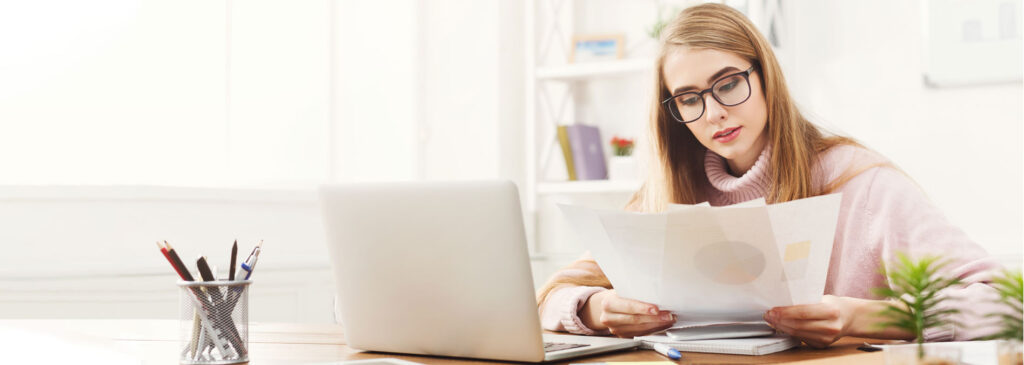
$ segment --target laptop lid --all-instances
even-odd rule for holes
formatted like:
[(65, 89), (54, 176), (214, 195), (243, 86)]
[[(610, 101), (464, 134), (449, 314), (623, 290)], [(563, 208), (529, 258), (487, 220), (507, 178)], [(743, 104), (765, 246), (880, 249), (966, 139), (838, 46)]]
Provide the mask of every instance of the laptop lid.
[(329, 253), (335, 275), (340, 317), (348, 346), (363, 350), (535, 362), (544, 360), (544, 353), (518, 193), (512, 182), (457, 182), (429, 183), (417, 182), (332, 185), (320, 188)]

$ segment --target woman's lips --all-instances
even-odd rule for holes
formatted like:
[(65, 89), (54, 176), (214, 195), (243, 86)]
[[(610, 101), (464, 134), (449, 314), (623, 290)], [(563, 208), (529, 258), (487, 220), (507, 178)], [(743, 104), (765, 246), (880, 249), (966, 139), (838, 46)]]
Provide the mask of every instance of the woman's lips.
[(727, 143), (737, 138), (741, 131), (741, 127), (737, 127), (728, 130), (720, 135), (713, 138), (715, 140), (721, 143)]

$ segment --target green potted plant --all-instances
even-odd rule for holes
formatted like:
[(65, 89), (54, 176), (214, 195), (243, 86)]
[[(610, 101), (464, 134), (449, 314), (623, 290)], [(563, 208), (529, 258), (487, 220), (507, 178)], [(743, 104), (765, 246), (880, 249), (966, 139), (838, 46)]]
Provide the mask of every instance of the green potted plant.
[(877, 314), (884, 319), (878, 326), (885, 328), (899, 328), (914, 334), (916, 338), (916, 357), (905, 359), (907, 347), (891, 347), (886, 350), (887, 363), (898, 363), (905, 360), (910, 363), (927, 364), (959, 363), (960, 354), (957, 348), (948, 348), (936, 347), (927, 351), (924, 345), (924, 333), (926, 329), (948, 325), (958, 325), (948, 317), (960, 311), (953, 309), (939, 309), (938, 305), (948, 299), (938, 293), (944, 289), (960, 284), (959, 278), (943, 276), (938, 271), (948, 263), (935, 256), (927, 256), (915, 261), (902, 253), (897, 253), (897, 259), (892, 264), (892, 269), (888, 270), (883, 266), (881, 271), (889, 280), (890, 286), (875, 288), (874, 293), (880, 297), (892, 301), (885, 309)]
[(999, 318), (1002, 323), (1001, 331), (987, 338), (1002, 340), (998, 345), (999, 353), (999, 364), (1024, 364), (1024, 354), (1022, 354), (1022, 341), (1024, 341), (1024, 307), (1024, 289), (1022, 289), (1022, 274), (1020, 270), (1014, 271), (1005, 270), (1001, 277), (996, 277), (991, 285), (1000, 293), (999, 301), (1010, 309), (1006, 312), (989, 314), (989, 316)]

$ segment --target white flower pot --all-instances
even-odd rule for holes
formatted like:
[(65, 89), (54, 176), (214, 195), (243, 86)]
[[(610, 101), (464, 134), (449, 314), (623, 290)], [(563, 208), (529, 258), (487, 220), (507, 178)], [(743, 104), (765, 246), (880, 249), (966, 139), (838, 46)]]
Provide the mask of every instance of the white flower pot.
[(635, 180), (639, 178), (638, 164), (636, 160), (633, 156), (612, 156), (608, 162), (608, 175), (610, 180)]
[(924, 346), (924, 359), (918, 358), (918, 344), (892, 345), (885, 347), (885, 361), (886, 365), (955, 365), (959, 364), (962, 357), (962, 349), (958, 346), (954, 344), (936, 343), (926, 343)]

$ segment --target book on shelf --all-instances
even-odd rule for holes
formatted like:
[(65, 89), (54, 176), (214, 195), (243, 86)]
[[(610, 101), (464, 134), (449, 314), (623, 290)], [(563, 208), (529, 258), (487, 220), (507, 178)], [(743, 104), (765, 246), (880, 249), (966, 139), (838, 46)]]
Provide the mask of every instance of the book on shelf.
[(565, 126), (565, 128), (571, 151), (571, 155), (572, 163), (567, 165), (572, 166), (570, 172), (574, 170), (576, 180), (598, 180), (607, 179), (607, 171), (600, 132), (597, 127), (579, 124)]
[(572, 151), (567, 130), (567, 126), (563, 125), (559, 125), (557, 128), (557, 136), (565, 161), (568, 173), (568, 180), (573, 181), (577, 180), (575, 169), (573, 161)]

